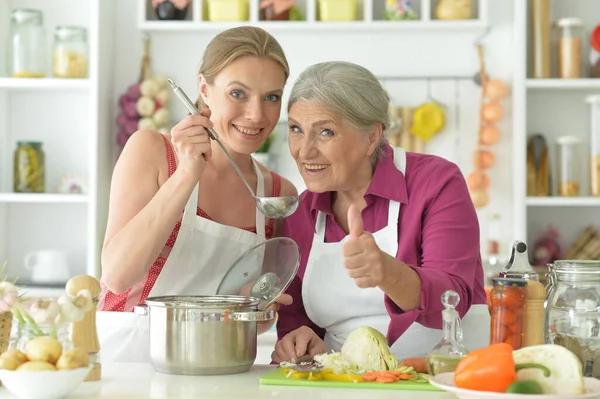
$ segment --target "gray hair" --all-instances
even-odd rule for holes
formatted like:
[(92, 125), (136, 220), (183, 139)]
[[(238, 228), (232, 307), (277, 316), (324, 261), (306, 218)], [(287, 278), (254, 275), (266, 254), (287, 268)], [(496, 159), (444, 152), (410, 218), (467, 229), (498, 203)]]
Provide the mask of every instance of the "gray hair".
[[(313, 101), (339, 115), (360, 131), (369, 132), (375, 124), (382, 123), (384, 132), (389, 125), (389, 97), (379, 81), (370, 71), (363, 67), (349, 62), (339, 61), (317, 63), (304, 70), (294, 84), (288, 104), (288, 112), (296, 102), (305, 101)], [(387, 139), (383, 135), (373, 156), (373, 161), (378, 161), (382, 158), (384, 147), (387, 143)]]

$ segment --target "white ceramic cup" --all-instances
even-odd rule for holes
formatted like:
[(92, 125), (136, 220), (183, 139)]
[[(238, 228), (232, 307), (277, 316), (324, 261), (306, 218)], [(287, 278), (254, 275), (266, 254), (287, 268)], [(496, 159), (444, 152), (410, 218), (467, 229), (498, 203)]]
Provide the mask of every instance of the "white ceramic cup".
[(68, 262), (67, 255), (65, 252), (56, 250), (42, 250), (29, 253), (25, 256), (24, 262), (27, 269), (31, 271), (31, 279), (33, 282), (54, 283), (64, 283), (71, 277)]

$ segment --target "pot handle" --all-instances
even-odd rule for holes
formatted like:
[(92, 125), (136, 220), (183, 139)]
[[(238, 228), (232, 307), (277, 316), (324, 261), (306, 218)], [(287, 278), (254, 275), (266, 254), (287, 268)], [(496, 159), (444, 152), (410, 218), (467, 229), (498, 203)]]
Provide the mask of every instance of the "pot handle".
[(135, 314), (142, 316), (147, 316), (148, 314), (148, 306), (145, 304), (141, 305), (136, 305), (134, 306), (134, 310)]
[(244, 312), (233, 312), (228, 314), (227, 318), (231, 321), (241, 321), (254, 322), (267, 321), (272, 320), (275, 316), (275, 310), (264, 310), (266, 311)]

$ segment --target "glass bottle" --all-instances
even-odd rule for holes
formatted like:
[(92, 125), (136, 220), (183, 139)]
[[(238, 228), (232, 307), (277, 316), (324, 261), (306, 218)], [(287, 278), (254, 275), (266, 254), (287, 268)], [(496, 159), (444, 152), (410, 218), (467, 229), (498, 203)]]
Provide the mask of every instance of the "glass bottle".
[(590, 124), (589, 128), (590, 136), (589, 146), (590, 150), (590, 195), (595, 196), (600, 196), (600, 95), (594, 95), (587, 97), (586, 101), (590, 104)]
[(512, 247), (510, 260), (499, 275), (499, 277), (506, 278), (532, 280), (539, 281), (539, 274), (534, 270), (529, 261), (527, 246), (524, 242), (518, 240), (513, 243)]
[(568, 79), (581, 78), (582, 62), (582, 45), (581, 28), (583, 24), (581, 20), (577, 18), (564, 18), (559, 20), (555, 23), (561, 31), (560, 38), (558, 44), (558, 77)]
[(434, 375), (447, 372), (453, 372), (460, 361), (468, 352), (463, 343), (462, 338), (462, 332), (459, 315), (456, 309), (460, 301), (459, 295), (455, 291), (449, 290), (442, 293), (441, 300), (445, 308), (442, 312), (443, 322), (443, 338), (431, 351), (426, 358), (427, 369), (430, 375)]
[(43, 23), (43, 15), (41, 11), (32, 9), (16, 8), (11, 15), (11, 28), (7, 50), (7, 72), (9, 76), (20, 78), (37, 78), (46, 76), (46, 56), (45, 35)]
[(582, 172), (581, 161), (582, 155), (580, 151), (581, 140), (577, 137), (573, 136), (562, 136), (557, 139), (558, 161), (558, 196), (580, 196), (580, 187), (582, 179)]
[(14, 153), (14, 170), (13, 191), (17, 193), (41, 193), (45, 192), (45, 156), (41, 142), (33, 142), (21, 141), (17, 143), (17, 147)]
[(491, 317), (491, 324), (490, 345), (503, 342), (511, 345), (514, 350), (522, 348), (524, 319), (523, 318), (526, 301), (526, 292), (527, 280), (523, 279), (504, 278), (499, 277), (493, 279), (493, 288), (490, 295)]
[(55, 28), (54, 38), (53, 61), (53, 75), (58, 78), (83, 78), (87, 77), (88, 69), (88, 54), (87, 31), (84, 27), (70, 26), (59, 26)]

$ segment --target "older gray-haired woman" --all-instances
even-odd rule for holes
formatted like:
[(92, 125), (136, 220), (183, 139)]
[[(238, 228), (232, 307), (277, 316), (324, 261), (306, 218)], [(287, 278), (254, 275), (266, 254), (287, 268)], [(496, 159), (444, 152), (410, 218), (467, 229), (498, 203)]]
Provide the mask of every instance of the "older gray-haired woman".
[(275, 362), (288, 361), (307, 354), (312, 355), (330, 350), (339, 351), (349, 333), (361, 326), (370, 326), (385, 334), (392, 351), (398, 358), (425, 356), (441, 338), (442, 316), (441, 294), (451, 289), (461, 297), (457, 309), (461, 317), (466, 346), (472, 350), (489, 344), (489, 320), (480, 254), (478, 220), (462, 173), (455, 164), (437, 156), (407, 152), (390, 146), (383, 135), (388, 122), (389, 97), (375, 76), (365, 68), (348, 62), (326, 62), (311, 66), (302, 73), (293, 87), (288, 107), (289, 123), (289, 147), (307, 187), (302, 195), (299, 210), (284, 222), (284, 234), (297, 242), (301, 250), (301, 264), (297, 275), (287, 292), (294, 297), (293, 304), (280, 309), (277, 326), (279, 339), (272, 357)]

